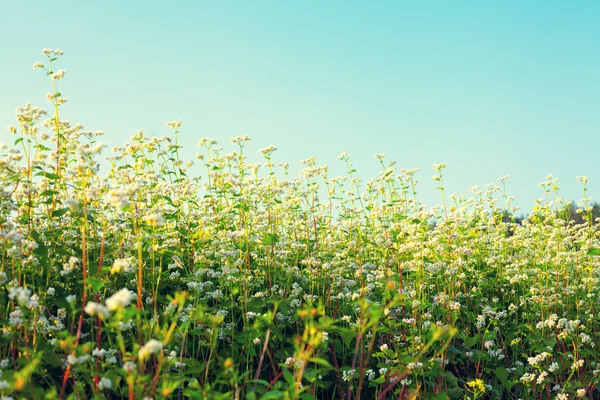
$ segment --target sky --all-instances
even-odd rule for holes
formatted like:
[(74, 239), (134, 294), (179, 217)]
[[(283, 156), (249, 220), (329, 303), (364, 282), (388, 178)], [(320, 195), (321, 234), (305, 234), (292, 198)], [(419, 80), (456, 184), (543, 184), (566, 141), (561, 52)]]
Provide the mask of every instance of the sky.
[(153, 1), (5, 1), (1, 2), (0, 26), (0, 141), (10, 142), (15, 139), (2, 127), (15, 123), (14, 108), (29, 102), (50, 110), (45, 95), (51, 87), (42, 70), (32, 70), (34, 61), (44, 61), (41, 48), (58, 48), (66, 52), (56, 67), (68, 70), (59, 88), (68, 101), (62, 109), (62, 118), (83, 124), (88, 131), (103, 130), (108, 148), (123, 143), (140, 128), (148, 135), (162, 136), (170, 132), (164, 122), (182, 118), (181, 140), (184, 158), (193, 159), (200, 137), (214, 138), (228, 151), (234, 149), (228, 138), (246, 134), (252, 138), (249, 161), (261, 161), (259, 149), (272, 144), (278, 147), (273, 161), (290, 163), (293, 172), (303, 167), (300, 161), (314, 155), (319, 165), (328, 164), (331, 176), (345, 174), (346, 168), (336, 157), (347, 150), (360, 177), (367, 181), (381, 170), (374, 153), (387, 153), (386, 159), (405, 169), (419, 168), (419, 201), (431, 206), (442, 203), (431, 168), (433, 163), (447, 163), (444, 176), (446, 193), (468, 193), (468, 189), (510, 174), (507, 189), (526, 213), (544, 193), (538, 186), (550, 172), (558, 179), (565, 199), (581, 200), (583, 192), (576, 176), (589, 176), (588, 194), (600, 201), (600, 170), (598, 166), (600, 143), (600, 24), (600, 2), (596, 1), (379, 1)]

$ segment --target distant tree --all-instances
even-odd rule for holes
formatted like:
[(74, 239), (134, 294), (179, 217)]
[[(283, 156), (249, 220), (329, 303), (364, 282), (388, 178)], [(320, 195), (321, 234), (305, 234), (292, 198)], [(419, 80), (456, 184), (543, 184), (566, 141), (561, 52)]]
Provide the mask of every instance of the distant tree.
[[(581, 224), (588, 223), (589, 213), (584, 210), (583, 207), (578, 207), (575, 202), (572, 202), (568, 210), (569, 214), (568, 216), (570, 221), (573, 221), (577, 224)], [(600, 217), (600, 203), (594, 202), (590, 205), (591, 209), (592, 224), (597, 224), (596, 218)]]

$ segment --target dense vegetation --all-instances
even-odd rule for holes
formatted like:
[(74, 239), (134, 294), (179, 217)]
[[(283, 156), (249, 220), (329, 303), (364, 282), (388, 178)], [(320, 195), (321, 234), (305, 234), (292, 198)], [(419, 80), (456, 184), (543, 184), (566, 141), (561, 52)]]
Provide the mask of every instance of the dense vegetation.
[(557, 196), (557, 182), (550, 176), (541, 184), (547, 195), (527, 218), (517, 224), (503, 178), (484, 188), (471, 188), (471, 196), (446, 195), (443, 184), (444, 164), (433, 165), (443, 204), (428, 210), (417, 201), (415, 170), (399, 170), (380, 153), (381, 174), (364, 184), (357, 178), (347, 153), (338, 158), (349, 166), (346, 177), (328, 177), (328, 169), (309, 157), (297, 178), (290, 173), (288, 165), (273, 162), (274, 145), (262, 149), (263, 165), (247, 163), (244, 151), (249, 137), (232, 138), (233, 151), (225, 152), (214, 140), (202, 139), (197, 160), (206, 170), (201, 177), (188, 176), (192, 163), (180, 160), (178, 138), (181, 121), (168, 122), (173, 135), (151, 139), (139, 131), (109, 154), (110, 172), (100, 177), (98, 155), (105, 147), (94, 133), (60, 119), (59, 110), (66, 100), (57, 88), (66, 71), (54, 69), (60, 50), (43, 50), (48, 59), (33, 66), (47, 71), (53, 90), (47, 97), (54, 112), (50, 114), (29, 104), (17, 110), (18, 127), (8, 127), (14, 135), (14, 148), (3, 145), (0, 151), (0, 306), (0, 397), (5, 398), (120, 398), (407, 399), (490, 398), (523, 399), (597, 397), (599, 316), (599, 229), (581, 176), (585, 196), (577, 210)]

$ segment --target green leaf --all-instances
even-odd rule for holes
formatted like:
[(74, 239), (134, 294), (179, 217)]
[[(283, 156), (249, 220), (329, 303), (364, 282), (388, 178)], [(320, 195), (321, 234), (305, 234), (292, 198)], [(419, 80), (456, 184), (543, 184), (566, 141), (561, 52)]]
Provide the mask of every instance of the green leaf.
[(61, 208), (63, 209), (58, 209), (53, 211), (52, 214), (53, 217), (59, 217), (64, 215), (70, 210), (67, 208)]
[(349, 348), (351, 343), (356, 337), (356, 332), (352, 329), (340, 327), (336, 329), (341, 336), (345, 345)]
[(36, 172), (35, 176), (43, 176), (48, 179), (53, 180), (59, 179), (60, 177), (60, 176), (54, 173), (53, 173), (41, 171), (37, 173)]
[(331, 364), (327, 361), (323, 359), (316, 357), (312, 357), (314, 358), (309, 358), (308, 362), (313, 362), (313, 363), (321, 365), (327, 368), (332, 368)]
[(97, 278), (93, 277), (87, 277), (86, 282), (92, 289), (92, 290), (96, 292), (100, 291), (103, 287), (105, 283), (101, 280)]
[(278, 235), (269, 233), (265, 235), (264, 234), (262, 241), (263, 244), (266, 245), (275, 245), (279, 240), (279, 239)]
[(470, 337), (465, 340), (465, 344), (467, 347), (471, 347), (473, 346), (480, 341), (480, 335), (478, 334), (476, 334), (472, 337)]
[(498, 379), (499, 379), (503, 386), (506, 383), (508, 374), (507, 370), (503, 367), (499, 367), (495, 369), (494, 373)]

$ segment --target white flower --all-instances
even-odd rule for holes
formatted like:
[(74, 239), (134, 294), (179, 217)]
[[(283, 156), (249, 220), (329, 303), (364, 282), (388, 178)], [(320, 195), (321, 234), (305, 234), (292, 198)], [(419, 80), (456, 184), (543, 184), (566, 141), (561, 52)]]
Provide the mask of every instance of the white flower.
[(182, 124), (182, 120), (172, 120), (174, 121), (166, 122), (166, 125), (170, 127), (175, 129), (179, 128)]
[(93, 316), (98, 316), (102, 319), (103, 319), (109, 316), (109, 312), (107, 308), (104, 306), (100, 304), (93, 302), (88, 302), (85, 307), (84, 310), (88, 315)]
[(133, 293), (129, 289), (123, 288), (117, 292), (107, 299), (106, 299), (105, 303), (109, 311), (114, 311), (120, 308), (126, 307), (130, 304), (133, 297)]
[(60, 70), (52, 74), (52, 79), (54, 80), (58, 80), (63, 78), (66, 72), (65, 68)]
[(115, 259), (111, 268), (110, 271), (111, 274), (119, 273), (125, 271), (126, 271), (130, 268), (130, 264), (128, 260), (126, 259), (122, 259), (118, 258), (120, 259)]
[(150, 357), (150, 355), (159, 351), (162, 349), (163, 345), (161, 342), (155, 339), (150, 339), (146, 344), (141, 347), (138, 353), (138, 358), (142, 361), (143, 361)]
[(63, 205), (71, 211), (73, 211), (72, 212), (77, 210), (79, 206), (79, 204), (77, 201), (77, 200), (71, 198), (67, 198), (63, 200)]
[(260, 150), (261, 154), (265, 155), (269, 155), (278, 149), (277, 148), (277, 147), (273, 145), (270, 145)]
[(112, 387), (112, 381), (109, 379), (105, 377), (102, 377), (99, 382), (98, 384), (98, 388), (101, 390), (106, 389), (111, 389)]
[(107, 354), (107, 351), (103, 349), (97, 348), (95, 348), (92, 352), (92, 356), (102, 358)]
[(152, 226), (158, 226), (162, 225), (166, 222), (165, 221), (164, 217), (160, 214), (155, 213), (149, 215), (144, 218), (147, 223)]
[(136, 364), (131, 361), (128, 361), (124, 363), (123, 368), (125, 371), (129, 373), (136, 369)]

